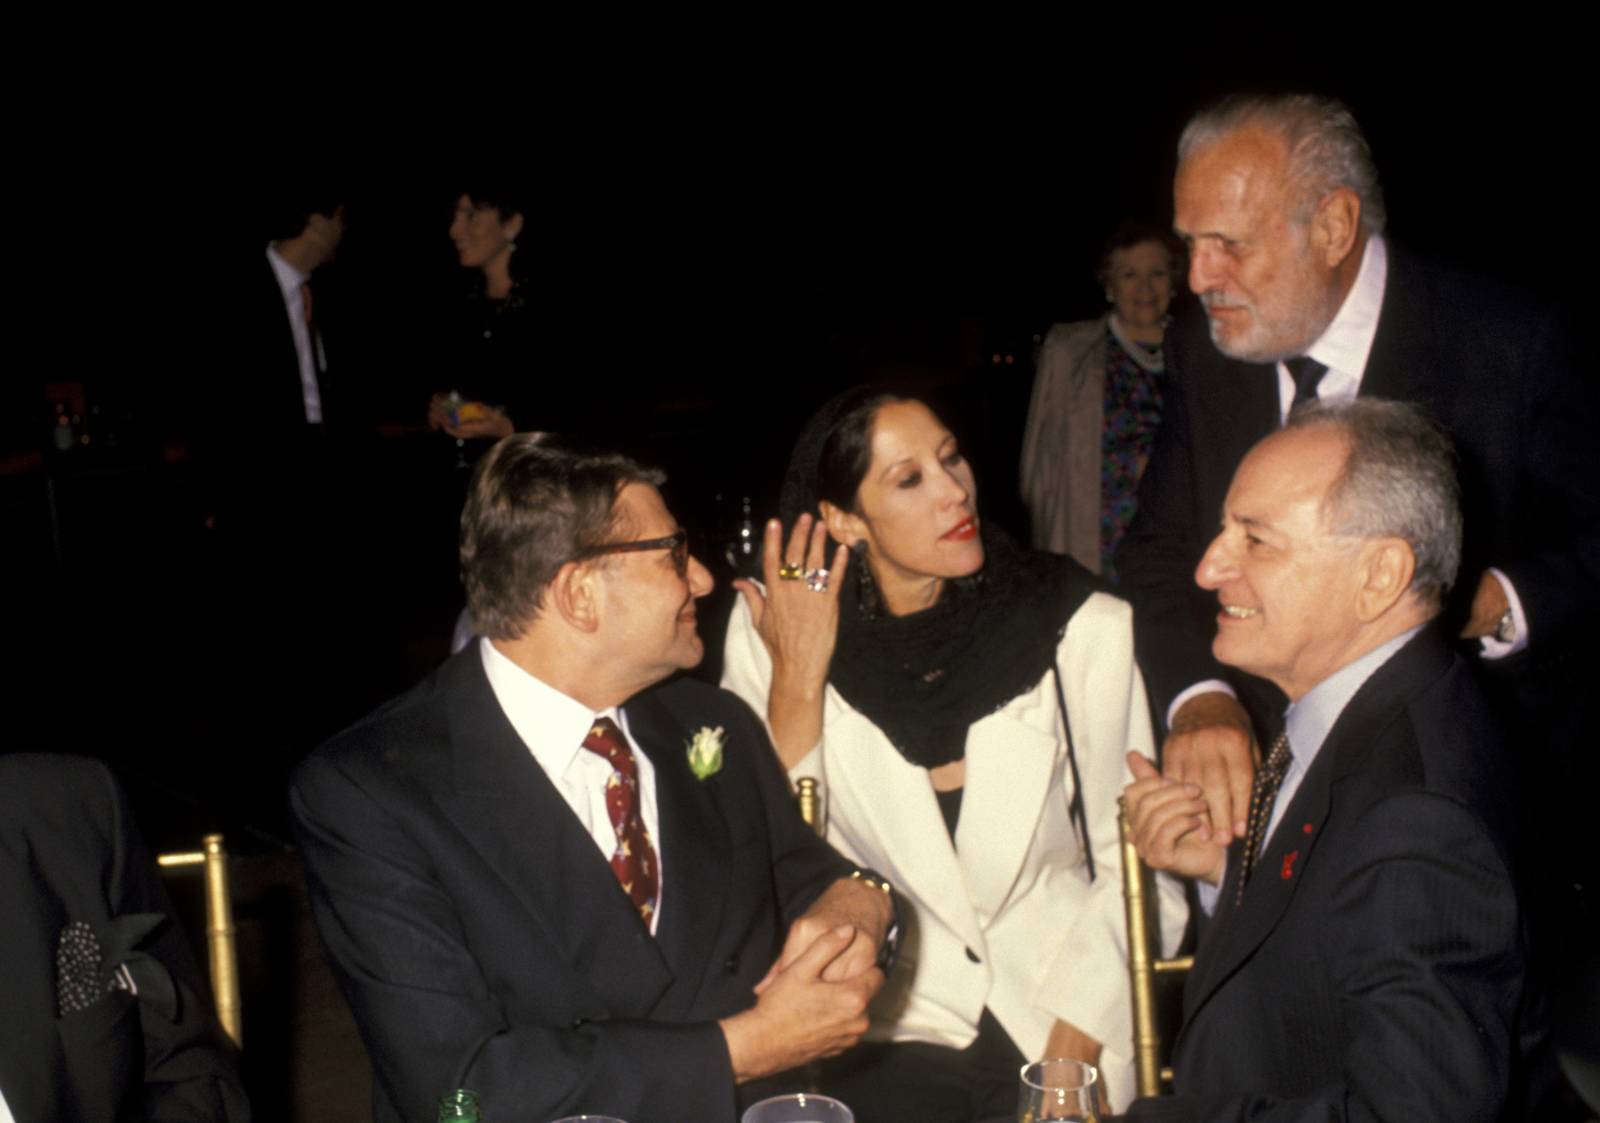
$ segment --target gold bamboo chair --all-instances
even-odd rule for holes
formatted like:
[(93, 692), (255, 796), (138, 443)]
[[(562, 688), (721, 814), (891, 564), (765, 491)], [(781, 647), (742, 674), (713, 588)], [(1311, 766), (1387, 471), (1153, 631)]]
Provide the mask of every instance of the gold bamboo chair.
[(796, 796), (800, 815), (805, 822), (820, 834), (824, 832), (825, 825), (822, 819), (821, 795), (818, 781), (812, 777), (803, 777), (796, 782)]
[(156, 860), (163, 873), (176, 873), (199, 868), (204, 875), (206, 931), (210, 976), (219, 1022), (236, 1046), (242, 1047), (242, 1023), (236, 938), (227, 856), (221, 834), (208, 834), (202, 838), (202, 850), (159, 854)]
[(1126, 809), (1119, 799), (1119, 826), (1130, 976), (1131, 980), (1137, 1089), (1140, 1097), (1157, 1096), (1172, 1080), (1172, 1068), (1161, 1065), (1161, 1040), (1155, 1004), (1156, 978), (1160, 976), (1187, 972), (1193, 965), (1193, 956), (1160, 959), (1159, 936), (1153, 939), (1148, 872), (1133, 843)]
[[(813, 777), (802, 777), (796, 783), (796, 800), (801, 817), (806, 824), (819, 834), (825, 834), (825, 823), (823, 819), (822, 798), (818, 780)], [(821, 1093), (821, 1073), (820, 1062), (813, 1061), (803, 1066), (804, 1091)]]

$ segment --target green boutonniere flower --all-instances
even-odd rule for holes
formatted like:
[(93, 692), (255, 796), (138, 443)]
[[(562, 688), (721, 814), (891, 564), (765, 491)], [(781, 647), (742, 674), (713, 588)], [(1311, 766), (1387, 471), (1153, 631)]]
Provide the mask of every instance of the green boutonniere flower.
[(688, 745), (687, 755), (690, 768), (697, 778), (703, 781), (721, 770), (723, 763), (723, 753), (724, 731), (722, 727), (703, 727), (693, 735)]

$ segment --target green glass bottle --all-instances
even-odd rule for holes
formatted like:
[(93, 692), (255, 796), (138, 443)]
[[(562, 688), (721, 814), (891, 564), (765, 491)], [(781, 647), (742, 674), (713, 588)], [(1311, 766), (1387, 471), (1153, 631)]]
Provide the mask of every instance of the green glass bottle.
[(477, 1092), (465, 1089), (458, 1089), (441, 1097), (437, 1118), (439, 1123), (484, 1123), (480, 1110)]

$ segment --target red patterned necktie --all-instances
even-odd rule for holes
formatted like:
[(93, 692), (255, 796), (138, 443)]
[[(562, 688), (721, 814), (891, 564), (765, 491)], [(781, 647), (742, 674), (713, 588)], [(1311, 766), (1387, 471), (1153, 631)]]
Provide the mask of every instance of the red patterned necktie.
[(606, 759), (614, 769), (606, 784), (606, 807), (618, 842), (609, 862), (620, 885), (638, 910), (647, 927), (652, 923), (659, 892), (659, 868), (655, 853), (640, 814), (637, 765), (623, 733), (610, 718), (596, 718), (582, 746)]

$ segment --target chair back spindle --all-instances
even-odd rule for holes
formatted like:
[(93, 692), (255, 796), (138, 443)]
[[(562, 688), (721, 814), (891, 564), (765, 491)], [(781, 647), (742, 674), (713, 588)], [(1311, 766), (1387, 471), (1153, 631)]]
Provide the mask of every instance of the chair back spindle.
[(237, 1046), (242, 1046), (242, 1023), (236, 937), (227, 855), (222, 834), (208, 834), (202, 838), (202, 850), (160, 854), (156, 860), (163, 873), (201, 868), (204, 878), (206, 937), (210, 977), (218, 1019), (225, 1031)]

